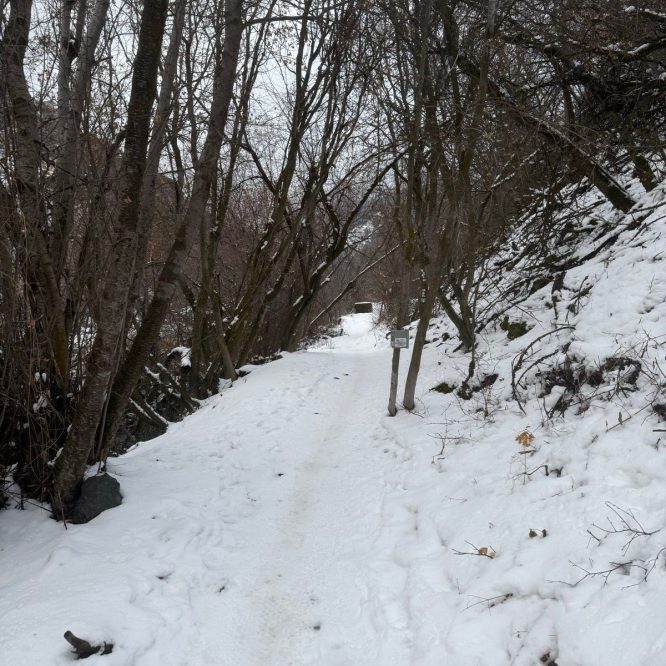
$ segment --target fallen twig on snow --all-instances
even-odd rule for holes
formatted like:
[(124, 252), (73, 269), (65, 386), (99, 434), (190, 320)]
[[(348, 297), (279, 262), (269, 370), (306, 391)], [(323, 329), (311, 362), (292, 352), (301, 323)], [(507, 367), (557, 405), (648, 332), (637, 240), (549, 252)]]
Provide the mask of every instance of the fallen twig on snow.
[(490, 559), (494, 559), (498, 554), (492, 546), (484, 547), (478, 547), (468, 541), (465, 542), (475, 550), (471, 551), (460, 551), (452, 548), (454, 554), (459, 555), (472, 555), (477, 556), (486, 557)]

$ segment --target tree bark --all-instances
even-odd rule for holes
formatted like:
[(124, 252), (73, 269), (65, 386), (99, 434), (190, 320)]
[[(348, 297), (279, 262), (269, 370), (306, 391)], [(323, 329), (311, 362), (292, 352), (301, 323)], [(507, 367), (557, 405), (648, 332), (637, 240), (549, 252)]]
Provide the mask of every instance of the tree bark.
[(174, 7), (174, 15), (170, 38), (162, 70), (162, 79), (155, 112), (155, 126), (149, 143), (140, 206), (138, 226), (138, 268), (133, 277), (128, 318), (132, 316), (139, 293), (141, 282), (143, 264), (153, 221), (156, 197), (156, 186), (158, 177), (160, 158), (166, 142), (167, 125), (173, 106), (179, 54), (182, 40), (185, 16), (185, 0), (177, 0)]
[(29, 37), (32, 4), (32, 0), (11, 0), (10, 11), (0, 49), (0, 66), (3, 70), (1, 78), (9, 104), (9, 113), (15, 127), (12, 150), (14, 163), (15, 183), (20, 209), (18, 219), (23, 220), (24, 228), (17, 229), (19, 236), (25, 236), (28, 277), (32, 287), (32, 294), (38, 317), (37, 325), (43, 332), (46, 339), (46, 357), (53, 359), (54, 370), (62, 387), (67, 385), (69, 370), (69, 348), (63, 309), (55, 269), (44, 234), (47, 227), (47, 218), (40, 176), (41, 151), (42, 146), (36, 109), (28, 88), (24, 68), (24, 60)]
[(412, 353), (406, 380), (403, 401), (404, 407), (408, 410), (413, 410), (415, 407), (415, 393), (422, 355), (428, 329), (436, 300), (439, 282), (441, 279), (441, 271), (435, 270), (430, 278), (426, 291), (425, 297), (422, 301), (419, 308), (419, 321), (414, 339)]
[(66, 516), (76, 497), (104, 410), (113, 371), (121, 345), (128, 297), (136, 262), (137, 230), (149, 132), (167, 10), (168, 0), (145, 0), (143, 7), (137, 52), (135, 57), (130, 98), (128, 106), (125, 148), (122, 163), (124, 183), (119, 214), (114, 233), (114, 242), (100, 307), (100, 316), (93, 346), (87, 365), (85, 383), (77, 398), (77, 406), (73, 422), (61, 454), (55, 462), (52, 501), (55, 514), (62, 518)]
[[(92, 72), (95, 65), (95, 54), (107, 16), (110, 0), (97, 0), (85, 35), (77, 34), (82, 32), (85, 7), (80, 6), (75, 37), (78, 49), (76, 57), (69, 45), (73, 0), (64, 0), (61, 18), (58, 83), (58, 107), (60, 148), (56, 158), (53, 197), (53, 227), (54, 233), (53, 256), (58, 276), (61, 276), (66, 259), (68, 241), (74, 218), (74, 206), (81, 161), (80, 132), (90, 93)], [(72, 63), (75, 57), (77, 64), (76, 71), (72, 76)]]
[(167, 259), (160, 274), (154, 296), (130, 349), (118, 372), (112, 389), (103, 437), (103, 450), (113, 442), (123, 413), (142, 370), (158, 338), (197, 228), (206, 210), (215, 173), (232, 95), (243, 28), (242, 19), (243, 0), (229, 0), (225, 7), (225, 36), (222, 54), (216, 67), (211, 113), (207, 135), (195, 169), (192, 194)]

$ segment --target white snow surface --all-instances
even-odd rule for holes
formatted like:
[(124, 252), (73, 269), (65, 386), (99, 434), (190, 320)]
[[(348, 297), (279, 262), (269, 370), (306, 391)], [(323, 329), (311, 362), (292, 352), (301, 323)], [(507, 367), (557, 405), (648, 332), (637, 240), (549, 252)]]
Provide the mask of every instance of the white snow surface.
[[(109, 472), (119, 479), (125, 502), (85, 525), (61, 526), (35, 505), (0, 512), (0, 665), (62, 665), (74, 660), (61, 634), (67, 629), (93, 642), (114, 642), (113, 654), (89, 658), (89, 666), (443, 666), (531, 666), (549, 662), (558, 666), (638, 666), (666, 663), (666, 457), (660, 420), (648, 405), (664, 393), (666, 298), (666, 210), (662, 188), (640, 202), (654, 207), (641, 226), (584, 264), (568, 271), (554, 309), (549, 284), (506, 313), (531, 325), (529, 333), (510, 342), (496, 319), (480, 335), (476, 377), (497, 373), (497, 381), (468, 400), (430, 390), (442, 381), (459, 386), (470, 358), (440, 336), (454, 331), (445, 319), (433, 319), (423, 362), (416, 412), (386, 416), (391, 353), (384, 328), (375, 325), (372, 313), (344, 317), (342, 336), (257, 368), (162, 436), (108, 462)], [(606, 372), (598, 387), (584, 386), (564, 415), (547, 413), (569, 389), (559, 385), (542, 397), (545, 370), (568, 358), (591, 370), (618, 355), (640, 360), (643, 369), (634, 384), (625, 382), (623, 370)], [(516, 389), (525, 413), (511, 395), (511, 365), (531, 342)], [(515, 438), (527, 428), (535, 437), (530, 447), (522, 447)], [(605, 208), (597, 212), (617, 225), (629, 222)], [(410, 355), (402, 352), (401, 384)], [(581, 297), (578, 288), (583, 280), (592, 289)], [(552, 356), (531, 368), (529, 364), (552, 352)], [(628, 525), (645, 533), (623, 531)]]

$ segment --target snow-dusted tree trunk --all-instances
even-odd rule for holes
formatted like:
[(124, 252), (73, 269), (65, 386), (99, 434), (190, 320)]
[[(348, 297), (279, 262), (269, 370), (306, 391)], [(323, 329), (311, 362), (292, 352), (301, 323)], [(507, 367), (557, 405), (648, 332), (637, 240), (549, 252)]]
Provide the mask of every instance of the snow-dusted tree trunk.
[[(433, 247), (422, 270), (419, 320), (405, 386), (403, 402), (406, 409), (414, 409), (416, 386), (428, 328), (444, 275), (453, 255), (452, 248), (458, 241), (457, 236), (465, 226), (481, 223), (474, 218), (472, 170), (481, 135), (480, 130), (485, 113), (488, 88), (488, 71), (492, 56), (487, 42), (482, 49), (476, 84), (470, 87), (464, 101), (460, 93), (461, 83), (454, 68), (450, 72), (452, 94), (457, 102), (461, 118), (451, 137), (455, 150), (455, 158), (448, 167), (443, 148), (447, 129), (442, 128), (434, 111), (436, 107), (437, 85), (429, 68), (425, 68), (423, 84), (424, 106), (424, 135), (431, 146), (432, 156), (426, 163), (425, 176), (430, 182), (428, 189), (422, 190), (417, 198), (424, 220), (435, 219), (442, 214), (446, 218), (431, 242)], [(439, 0), (438, 5), (444, 31), (448, 58), (456, 62), (460, 53), (459, 28), (454, 17), (454, 4)], [(495, 1), (487, 0), (487, 32), (493, 33), (495, 20)], [(440, 174), (447, 205), (442, 208), (438, 186)], [(426, 35), (430, 35), (431, 25), (426, 16), (422, 27)]]
[[(192, 390), (202, 395), (216, 385), (219, 374), (233, 381), (238, 377), (225, 337), (226, 326), (222, 315), (220, 295), (215, 288), (220, 269), (218, 265), (220, 242), (230, 208), (238, 161), (246, 135), (250, 111), (251, 96), (262, 62), (266, 56), (267, 36), (276, 0), (271, 1), (257, 31), (246, 30), (244, 38), (244, 60), (238, 76), (239, 82), (235, 114), (230, 133), (228, 155), (221, 184), (217, 183), (217, 175), (212, 184), (210, 215), (204, 216), (200, 225), (201, 271), (201, 284), (193, 309), (190, 382)], [(205, 335), (211, 328), (208, 314), (212, 308), (214, 323), (214, 336)]]
[(411, 410), (415, 409), (415, 394), (418, 377), (420, 369), (423, 350), (430, 321), (436, 300), (436, 294), (437, 290), (436, 286), (437, 276), (434, 276), (432, 285), (426, 291), (425, 299), (420, 303), (419, 314), (419, 321), (413, 343), (413, 347), (404, 390), (403, 404), (406, 409)]

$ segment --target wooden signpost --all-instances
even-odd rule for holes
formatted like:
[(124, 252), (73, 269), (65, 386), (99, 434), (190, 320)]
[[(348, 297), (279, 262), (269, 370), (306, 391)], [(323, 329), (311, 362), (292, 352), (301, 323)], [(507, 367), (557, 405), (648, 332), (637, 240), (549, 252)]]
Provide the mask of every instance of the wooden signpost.
[(409, 348), (409, 330), (397, 329), (391, 331), (390, 337), (393, 350), (392, 361), (391, 377), (390, 394), (388, 406), (388, 412), (390, 416), (394, 416), (397, 412), (396, 401), (397, 395), (398, 377), (400, 357), (400, 350)]

